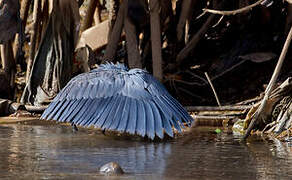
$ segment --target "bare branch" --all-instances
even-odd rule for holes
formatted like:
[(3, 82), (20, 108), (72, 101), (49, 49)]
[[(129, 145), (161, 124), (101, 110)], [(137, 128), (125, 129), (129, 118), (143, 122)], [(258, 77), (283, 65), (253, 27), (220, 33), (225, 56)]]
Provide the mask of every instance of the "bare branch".
[(256, 2), (255, 3), (245, 7), (234, 10), (226, 11), (216, 10), (212, 9), (208, 9), (204, 8), (203, 11), (206, 12), (214, 14), (224, 15), (229, 16), (229, 15), (233, 15), (247, 11), (249, 11), (254, 7), (258, 6), (259, 5), (264, 1), (266, 0), (260, 0)]

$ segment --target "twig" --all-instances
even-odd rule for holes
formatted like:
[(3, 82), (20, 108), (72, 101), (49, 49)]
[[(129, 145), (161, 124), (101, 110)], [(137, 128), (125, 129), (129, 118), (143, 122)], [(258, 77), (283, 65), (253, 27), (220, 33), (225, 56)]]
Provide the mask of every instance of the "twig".
[(219, 25), (220, 23), (220, 21), (221, 23), (224, 17), (224, 15), (222, 15), (218, 21), (216, 21), (218, 22), (211, 27), (213, 28)]
[(218, 97), (214, 87), (206, 71), (205, 74), (205, 75), (211, 87), (216, 99), (218, 105), (220, 108), (221, 105)]
[(254, 7), (259, 5), (264, 1), (266, 0), (260, 0), (255, 3), (245, 7), (234, 10), (228, 11), (223, 11), (219, 10), (209, 9), (204, 8), (203, 11), (206, 12), (214, 14), (225, 15), (230, 16), (228, 15), (233, 15), (247, 11), (249, 11)]
[(261, 104), (256, 112), (254, 117), (249, 125), (248, 129), (247, 129), (243, 138), (244, 140), (249, 136), (251, 131), (254, 127), (255, 123), (260, 116), (264, 109), (270, 94), (271, 94), (272, 90), (272, 88), (274, 85), (277, 79), (280, 72), (281, 68), (289, 47), (292, 36), (292, 27), (290, 27), (290, 30), (286, 40), (280, 56), (277, 64), (275, 68), (274, 72), (270, 81), (265, 92), (265, 95), (261, 103)]
[(200, 18), (206, 14), (208, 12), (204, 11), (200, 14), (200, 15), (195, 18), (196, 20)]

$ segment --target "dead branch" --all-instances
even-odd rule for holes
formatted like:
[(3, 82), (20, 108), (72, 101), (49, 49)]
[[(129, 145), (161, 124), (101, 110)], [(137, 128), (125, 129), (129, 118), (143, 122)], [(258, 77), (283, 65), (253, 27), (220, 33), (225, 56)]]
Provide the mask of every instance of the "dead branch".
[(217, 103), (219, 107), (221, 106), (218, 96), (214, 87), (206, 71), (205, 74), (205, 75), (210, 85), (216, 99)]
[(152, 55), (152, 60), (153, 74), (157, 79), (161, 81), (163, 77), (162, 67), (162, 63), (161, 44), (161, 35), (160, 22), (160, 18), (159, 13), (160, 5), (158, 0), (150, 0), (149, 4), (150, 8), (150, 15), (151, 31), (151, 35)]
[(236, 105), (232, 105), (234, 106), (219, 106), (221, 107), (215, 106), (187, 106), (185, 107), (187, 111), (193, 112), (194, 111), (241, 111), (250, 109), (253, 106), (251, 105), (240, 105), (242, 106)]
[(265, 107), (268, 99), (273, 89), (272, 88), (274, 85), (280, 73), (281, 68), (288, 50), (292, 36), (292, 27), (290, 27), (290, 30), (286, 40), (280, 56), (277, 64), (275, 68), (274, 72), (270, 81), (265, 92), (265, 95), (263, 99), (252, 120), (247, 129), (243, 138), (244, 140), (249, 136), (251, 131), (259, 118)]
[(264, 1), (266, 0), (260, 0), (255, 3), (245, 7), (237, 9), (238, 10), (225, 11), (210, 9), (208, 9), (204, 8), (203, 11), (206, 12), (214, 14), (223, 15), (230, 16), (228, 15), (233, 15), (244, 12), (249, 11), (254, 7), (259, 5)]

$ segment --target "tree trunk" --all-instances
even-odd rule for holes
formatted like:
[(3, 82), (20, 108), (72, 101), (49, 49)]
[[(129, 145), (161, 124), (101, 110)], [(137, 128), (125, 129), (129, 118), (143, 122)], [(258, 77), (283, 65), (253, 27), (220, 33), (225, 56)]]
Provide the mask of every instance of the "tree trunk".
[(87, 9), (85, 18), (81, 28), (81, 32), (82, 32), (91, 27), (92, 26), (94, 13), (97, 6), (97, 1), (100, 1), (98, 0), (90, 0), (89, 4)]
[(152, 57), (153, 73), (154, 77), (161, 81), (163, 77), (162, 67), (162, 63), (161, 44), (161, 39), (160, 20), (159, 13), (160, 5), (158, 0), (150, 0), (150, 17), (151, 31), (151, 35), (152, 53)]
[(124, 21), (126, 14), (126, 9), (127, 11), (126, 5), (126, 1), (123, 1), (123, 2), (120, 7), (119, 10), (117, 18), (117, 20), (114, 25), (112, 31), (111, 35), (109, 36), (109, 40), (107, 45), (105, 54), (103, 58), (103, 62), (108, 61), (114, 61), (115, 56), (120, 39), (124, 23)]
[(124, 29), (126, 34), (127, 48), (128, 58), (128, 62), (129, 68), (142, 68), (142, 66), (141, 57), (139, 52), (137, 34), (135, 25), (132, 22), (128, 16), (128, 0), (125, 0), (124, 3), (126, 3), (125, 19), (124, 25)]
[(119, 6), (119, 0), (107, 0), (107, 5), (109, 20), (109, 36), (111, 36), (112, 30), (114, 25), (117, 18), (117, 14), (119, 9), (120, 4)]
[(34, 0), (33, 17), (33, 29), (31, 33), (31, 37), (30, 41), (31, 45), (30, 50), (30, 54), (29, 59), (27, 64), (26, 81), (27, 83), (31, 69), (33, 62), (35, 54), (37, 47), (36, 45), (38, 29), (38, 25), (40, 22), (40, 16), (41, 4), (41, 0)]
[(182, 5), (182, 7), (179, 20), (177, 27), (177, 38), (179, 42), (183, 39), (183, 36), (187, 20), (190, 18), (190, 15), (192, 11), (194, 3), (193, 0), (183, 0)]
[(14, 79), (15, 81), (16, 66), (13, 53), (12, 43), (13, 42), (9, 41), (4, 44), (0, 45), (1, 56), (2, 64), (2, 68), (3, 68), (7, 78), (9, 82), (9, 85), (11, 90), (14, 89), (15, 83)]

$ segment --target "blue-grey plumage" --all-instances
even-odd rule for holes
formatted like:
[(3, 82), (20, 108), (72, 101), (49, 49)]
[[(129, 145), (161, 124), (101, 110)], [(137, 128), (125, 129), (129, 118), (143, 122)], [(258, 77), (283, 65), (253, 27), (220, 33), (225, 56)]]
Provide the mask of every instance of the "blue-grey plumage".
[(59, 119), (59, 118), (62, 114), (66, 108), (70, 101), (69, 100), (65, 100), (63, 104), (61, 104), (60, 108), (57, 110), (55, 114), (52, 118), (53, 119)]
[(154, 120), (155, 127), (154, 130), (156, 135), (161, 139), (163, 139), (164, 135), (163, 132), (162, 121), (161, 116), (159, 112), (159, 109), (154, 102), (151, 101), (150, 104), (152, 109)]
[(108, 99), (110, 98), (102, 98), (95, 100), (95, 108), (94, 106), (95, 110), (95, 111), (89, 119), (87, 120), (86, 121), (83, 126), (89, 127), (93, 125), (95, 125), (99, 118), (101, 113), (101, 109), (105, 107), (105, 102), (106, 104), (109, 100)]
[(128, 133), (133, 134), (135, 134), (136, 130), (137, 123), (137, 119), (139, 119), (138, 116), (138, 105), (136, 100), (131, 98), (128, 99), (130, 100), (129, 105), (130, 105), (128, 113), (129, 113), (128, 118), (128, 122), (127, 122), (125, 131)]
[(127, 126), (129, 119), (129, 115), (131, 111), (132, 114), (132, 109), (130, 109), (130, 102), (131, 102), (130, 98), (126, 98), (124, 104), (124, 105), (121, 116), (118, 127), (116, 129), (117, 131), (124, 132)]
[(152, 110), (151, 106), (150, 108), (150, 103), (145, 103), (145, 107), (146, 121), (146, 132), (147, 136), (151, 138), (152, 139), (154, 139), (155, 135), (155, 131), (154, 116)]
[(76, 109), (76, 107), (83, 101), (79, 100), (71, 100), (72, 104), (70, 107), (68, 105), (68, 111), (65, 110), (64, 112), (58, 121), (63, 122), (70, 122), (69, 120), (72, 118), (69, 118), (73, 113)]
[(91, 105), (83, 117), (80, 118), (80, 122), (77, 123), (79, 123), (78, 125), (82, 126), (86, 126), (87, 123), (91, 124), (90, 123), (91, 120), (92, 122), (92, 117), (93, 117), (95, 113), (100, 101), (98, 100), (93, 100), (92, 104)]
[(85, 117), (88, 113), (89, 114), (90, 111), (93, 106), (93, 104), (94, 100), (90, 99), (86, 99), (86, 101), (82, 107), (81, 107), (79, 112), (77, 114), (72, 121), (74, 124), (79, 125), (80, 125), (81, 121), (84, 120), (84, 115)]
[(118, 96), (115, 101), (114, 105), (111, 106), (111, 109), (106, 118), (104, 123), (102, 127), (102, 129), (109, 129), (110, 125), (112, 124), (115, 113), (120, 105), (120, 104), (122, 100), (122, 96)]
[(144, 101), (137, 101), (137, 118), (132, 121), (136, 121), (136, 132), (137, 134), (142, 136), (144, 137), (146, 133), (146, 115), (147, 115), (145, 110)]
[(86, 102), (86, 101), (85, 99), (77, 100), (76, 98), (76, 100), (78, 103), (76, 107), (74, 109), (69, 115), (67, 119), (64, 120), (64, 122), (71, 122), (69, 123), (73, 122), (74, 119), (81, 109)]
[(60, 109), (62, 105), (65, 101), (58, 101), (54, 108), (51, 112), (51, 114), (50, 112), (47, 118), (49, 120), (51, 120), (55, 115), (58, 111), (59, 107)]
[(108, 129), (113, 130), (117, 130), (118, 126), (120, 121), (122, 121), (121, 117), (122, 117), (124, 109), (125, 103), (127, 102), (126, 100), (127, 98), (123, 96), (121, 96), (121, 98), (120, 102), (117, 107), (117, 108), (113, 114), (112, 121), (113, 122), (109, 125)]
[(63, 122), (69, 122), (86, 127), (93, 126), (106, 130), (113, 130), (135, 134), (152, 139), (156, 136), (162, 139), (165, 133), (173, 138), (173, 128), (179, 131), (184, 127), (183, 122), (190, 126), (193, 120), (183, 107), (169, 94), (162, 84), (146, 71), (139, 69), (127, 69), (124, 65), (119, 63), (115, 64), (107, 63), (102, 65), (98, 68), (86, 73), (81, 74), (73, 78), (69, 82), (60, 92), (42, 115), (41, 119), (55, 120)]

